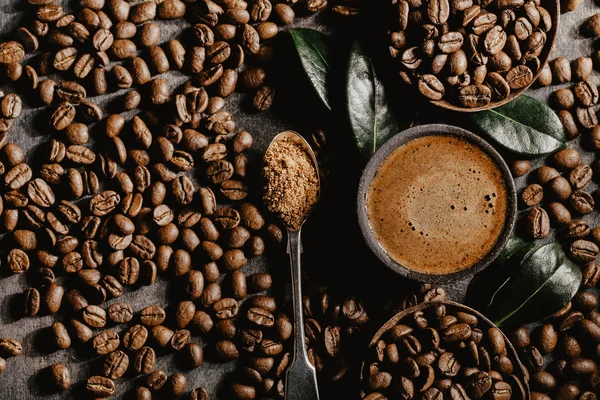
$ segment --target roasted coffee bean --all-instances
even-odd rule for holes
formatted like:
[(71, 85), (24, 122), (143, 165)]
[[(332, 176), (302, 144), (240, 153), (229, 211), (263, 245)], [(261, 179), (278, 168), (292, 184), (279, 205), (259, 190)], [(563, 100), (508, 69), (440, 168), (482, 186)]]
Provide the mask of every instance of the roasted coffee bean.
[(9, 118), (17, 118), (21, 115), (23, 106), (21, 98), (16, 94), (8, 94), (3, 97), (0, 103), (0, 109), (4, 117)]
[(23, 47), (19, 42), (13, 41), (7, 41), (9, 42), (0, 43), (0, 64), (6, 64), (17, 63), (21, 61), (24, 57), (25, 51)]
[(56, 70), (61, 71), (66, 71), (70, 69), (75, 63), (77, 61), (78, 53), (77, 49), (74, 47), (65, 47), (57, 52), (54, 57), (53, 65)]
[(64, 288), (57, 283), (51, 283), (45, 290), (43, 294), (42, 300), (47, 312), (50, 314), (54, 314), (58, 312), (61, 306), (64, 293)]
[(595, 37), (599, 35), (600, 33), (600, 14), (595, 14), (586, 20), (582, 27), (582, 31), (586, 34), (591, 37)]
[(24, 309), (24, 314), (28, 316), (36, 316), (40, 309), (40, 301), (41, 296), (38, 290), (34, 288), (29, 288), (23, 293)]
[(166, 318), (166, 314), (164, 310), (159, 306), (155, 305), (153, 306), (149, 306), (143, 309), (140, 315), (140, 319), (144, 325), (150, 327), (162, 324)]
[(147, 376), (146, 381), (146, 385), (150, 390), (154, 392), (158, 391), (163, 388), (166, 383), (168, 378), (166, 374), (161, 370), (155, 370)]
[(534, 207), (536, 208), (531, 209), (528, 215), (528, 223), (527, 227), (529, 235), (533, 238), (538, 239), (548, 236), (550, 229), (550, 223), (549, 218), (547, 213), (544, 209), (539, 207)]
[(161, 325), (153, 327), (151, 331), (153, 340), (155, 343), (162, 347), (168, 346), (171, 340), (175, 333), (170, 329)]
[(59, 322), (55, 322), (51, 328), (53, 335), (55, 344), (57, 349), (61, 350), (65, 350), (71, 346), (71, 339), (68, 332), (66, 328), (63, 324)]
[(458, 96), (460, 101), (462, 105), (466, 107), (473, 108), (483, 106), (490, 103), (492, 94), (490, 89), (488, 86), (480, 85), (471, 85), (465, 87), (460, 90)]
[(170, 68), (170, 64), (168, 59), (165, 53), (160, 46), (154, 46), (149, 49), (150, 63), (154, 70), (157, 74), (161, 74), (167, 72)]
[(118, 350), (109, 354), (105, 361), (103, 365), (103, 374), (107, 377), (114, 380), (121, 378), (127, 370), (129, 365), (129, 358), (125, 352)]
[(575, 97), (576, 97), (580, 105), (584, 107), (589, 107), (595, 105), (598, 101), (599, 96), (597, 87), (593, 82), (583, 81), (576, 84), (574, 88)]
[(129, 304), (125, 303), (115, 303), (110, 306), (108, 310), (108, 315), (111, 320), (116, 323), (119, 324), (130, 322), (133, 318), (133, 309)]
[(52, 393), (62, 392), (68, 390), (71, 386), (71, 375), (69, 369), (65, 365), (61, 364), (54, 364), (47, 368), (48, 384), (48, 390)]
[(184, 362), (185, 367), (191, 369), (197, 368), (201, 366), (203, 359), (203, 351), (201, 346), (195, 343), (189, 343), (181, 350), (182, 358)]
[(98, 355), (108, 354), (117, 349), (120, 343), (120, 339), (118, 334), (112, 330), (108, 330), (101, 333), (95, 337), (92, 342), (92, 346)]
[(75, 336), (80, 343), (86, 343), (93, 338), (93, 331), (89, 327), (82, 323), (74, 319), (70, 321), (70, 323)]
[(570, 204), (573, 210), (581, 214), (588, 214), (592, 212), (594, 208), (595, 203), (593, 197), (588, 193), (582, 190), (575, 190), (571, 195), (569, 199)]
[(146, 346), (140, 348), (136, 353), (133, 365), (135, 371), (142, 374), (148, 374), (153, 370), (155, 362), (156, 357), (155, 352), (152, 348)]
[(569, 249), (569, 253), (572, 258), (578, 262), (590, 262), (594, 261), (597, 257), (599, 251), (597, 246), (592, 242), (580, 239), (572, 243)]
[(523, 88), (529, 85), (533, 80), (533, 73), (530, 68), (524, 65), (520, 65), (512, 68), (506, 75), (506, 81), (509, 85), (512, 90), (518, 90)]
[(191, 338), (191, 334), (189, 330), (185, 329), (182, 329), (175, 332), (171, 339), (170, 343), (172, 350), (178, 351), (182, 349), (190, 342)]
[(209, 400), (209, 396), (207, 390), (203, 388), (200, 387), (195, 389), (190, 392), (189, 399), (192, 400)]
[(94, 305), (90, 305), (84, 309), (82, 315), (84, 322), (88, 324), (90, 327), (97, 328), (101, 328), (105, 326), (107, 321), (106, 317), (106, 313), (103, 309), (99, 307)]
[(598, 119), (595, 113), (593, 108), (577, 107), (575, 111), (578, 123), (585, 129), (591, 129), (598, 124)]
[(592, 177), (592, 170), (589, 165), (583, 164), (579, 164), (571, 171), (569, 176), (569, 180), (572, 186), (576, 189), (580, 189), (584, 187), (591, 181)]
[(256, 110), (261, 111), (265, 111), (271, 108), (275, 95), (275, 89), (267, 85), (265, 85), (258, 89), (255, 95), (253, 100), (253, 104)]
[(131, 350), (138, 350), (142, 348), (146, 342), (148, 337), (148, 331), (144, 326), (140, 325), (134, 325), (124, 334), (123, 339), (123, 344), (126, 349)]
[(139, 44), (144, 47), (150, 47), (154, 46), (158, 44), (160, 40), (160, 28), (158, 24), (151, 22), (141, 26), (141, 27), (138, 31)]
[(554, 97), (553, 101), (556, 108), (562, 110), (569, 110), (575, 106), (575, 96), (573, 92), (570, 88), (562, 88), (554, 92)]
[(111, 52), (117, 60), (132, 59), (137, 56), (137, 47), (134, 42), (128, 39), (115, 39), (111, 48)]
[(592, 73), (593, 67), (593, 60), (589, 57), (580, 57), (572, 62), (572, 73), (574, 76), (575, 80), (580, 81), (586, 81)]
[(521, 198), (524, 204), (529, 207), (535, 206), (541, 202), (543, 198), (543, 189), (540, 185), (536, 184), (532, 184), (527, 186), (522, 193)]
[(115, 392), (115, 384), (112, 379), (100, 376), (93, 376), (88, 378), (86, 384), (86, 391), (90, 394), (96, 397), (103, 397), (112, 396)]

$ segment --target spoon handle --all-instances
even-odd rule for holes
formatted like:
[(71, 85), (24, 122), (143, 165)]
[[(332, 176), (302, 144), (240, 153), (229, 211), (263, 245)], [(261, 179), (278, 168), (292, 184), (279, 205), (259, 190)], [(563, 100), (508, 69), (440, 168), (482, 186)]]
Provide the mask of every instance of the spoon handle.
[(301, 273), (301, 232), (299, 231), (288, 231), (288, 253), (290, 254), (294, 318), (294, 350), (291, 365), (286, 374), (286, 381), (285, 400), (319, 400), (319, 396), (315, 369), (309, 362), (305, 344), (305, 334), (302, 302)]

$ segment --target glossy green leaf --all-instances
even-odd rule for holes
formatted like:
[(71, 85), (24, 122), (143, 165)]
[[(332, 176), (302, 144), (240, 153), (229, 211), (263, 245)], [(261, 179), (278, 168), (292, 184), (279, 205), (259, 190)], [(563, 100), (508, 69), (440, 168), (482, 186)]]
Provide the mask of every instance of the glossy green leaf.
[(503, 288), (517, 268), (521, 265), (521, 262), (530, 251), (534, 249), (535, 245), (533, 243), (524, 241), (518, 237), (512, 237), (496, 260), (487, 268), (475, 276), (468, 287), (466, 298), (466, 303), (470, 306), (478, 310), (484, 309), (490, 306), (499, 291)]
[(382, 82), (377, 77), (372, 61), (367, 55), (359, 41), (355, 41), (352, 47), (348, 63), (346, 85), (346, 103), (349, 120), (358, 149), (365, 158), (369, 158), (376, 150), (392, 136), (399, 132), (398, 124), (389, 107)]
[(566, 148), (564, 130), (562, 123), (556, 114), (544, 103), (534, 98), (522, 95), (513, 101), (497, 108), (480, 112), (473, 114), (472, 119), (480, 131), (508, 150), (529, 157), (536, 157), (553, 153), (559, 150)]
[[(495, 295), (490, 305), (482, 311), (498, 325), (515, 324), (523, 324), (537, 321), (547, 318), (568, 303), (577, 292), (581, 283), (582, 275), (578, 266), (568, 259), (558, 243), (549, 243), (533, 251), (527, 253), (516, 270), (498, 291)], [(514, 256), (510, 260), (511, 264), (519, 261)]]
[(303, 28), (298, 28), (289, 30), (302, 65), (307, 77), (323, 104), (327, 109), (331, 110), (330, 97), (327, 83), (327, 79), (331, 69), (331, 43), (329, 38), (321, 32), (315, 30)]

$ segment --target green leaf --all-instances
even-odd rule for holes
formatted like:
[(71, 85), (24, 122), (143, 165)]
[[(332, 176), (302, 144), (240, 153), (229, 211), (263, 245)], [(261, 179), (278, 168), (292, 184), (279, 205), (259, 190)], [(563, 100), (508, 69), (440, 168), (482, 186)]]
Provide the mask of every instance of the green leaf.
[[(533, 251), (528, 252), (521, 260), (519, 251), (510, 258), (511, 268), (516, 263), (521, 264), (494, 296), (489, 306), (482, 311), (498, 325), (515, 324), (524, 324), (544, 319), (556, 312), (572, 299), (577, 292), (581, 283), (582, 275), (579, 267), (566, 257), (559, 243), (549, 243)], [(487, 282), (479, 282), (480, 286)]]
[(496, 142), (510, 151), (517, 153), (523, 156), (534, 157), (550, 154), (562, 149), (566, 148), (564, 130), (562, 123), (554, 111), (541, 101), (525, 95), (521, 95), (513, 101), (497, 108), (476, 113), (472, 116), (472, 120), (478, 128)]
[(315, 30), (303, 28), (290, 29), (289, 32), (293, 40), (298, 55), (304, 70), (312, 86), (327, 109), (331, 110), (330, 99), (327, 83), (327, 78), (331, 70), (331, 43), (329, 38), (321, 32)]
[(478, 310), (482, 310), (490, 306), (499, 291), (503, 288), (517, 268), (521, 265), (521, 262), (529, 252), (536, 247), (533, 243), (524, 241), (518, 237), (512, 237), (496, 260), (487, 268), (475, 276), (468, 287), (466, 298), (466, 303)]
[(367, 56), (363, 47), (359, 41), (355, 41), (351, 49), (347, 70), (346, 91), (346, 103), (349, 120), (358, 149), (365, 158), (369, 158), (376, 150), (392, 136), (399, 132), (399, 127), (389, 107), (382, 82), (378, 79), (371, 59)]

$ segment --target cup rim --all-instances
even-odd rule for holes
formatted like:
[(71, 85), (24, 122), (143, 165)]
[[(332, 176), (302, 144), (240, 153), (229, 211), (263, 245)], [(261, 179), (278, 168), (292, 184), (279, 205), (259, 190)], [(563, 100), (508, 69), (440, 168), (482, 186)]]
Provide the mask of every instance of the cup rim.
[[(369, 161), (362, 174), (358, 188), (357, 205), (358, 222), (363, 236), (368, 246), (379, 259), (389, 268), (403, 277), (413, 280), (435, 284), (444, 284), (468, 278), (480, 272), (492, 263), (500, 254), (512, 236), (515, 227), (517, 215), (517, 197), (515, 183), (508, 166), (502, 157), (493, 146), (477, 135), (465, 129), (451, 125), (439, 124), (432, 124), (413, 127), (396, 134), (375, 152)], [(502, 232), (493, 248), (479, 261), (466, 269), (446, 274), (427, 274), (413, 270), (397, 262), (390, 257), (376, 238), (370, 224), (367, 212), (366, 198), (369, 186), (383, 161), (395, 150), (401, 146), (415, 139), (434, 135), (452, 135), (468, 141), (477, 146), (489, 156), (497, 165), (506, 183), (508, 200), (507, 215)]]

